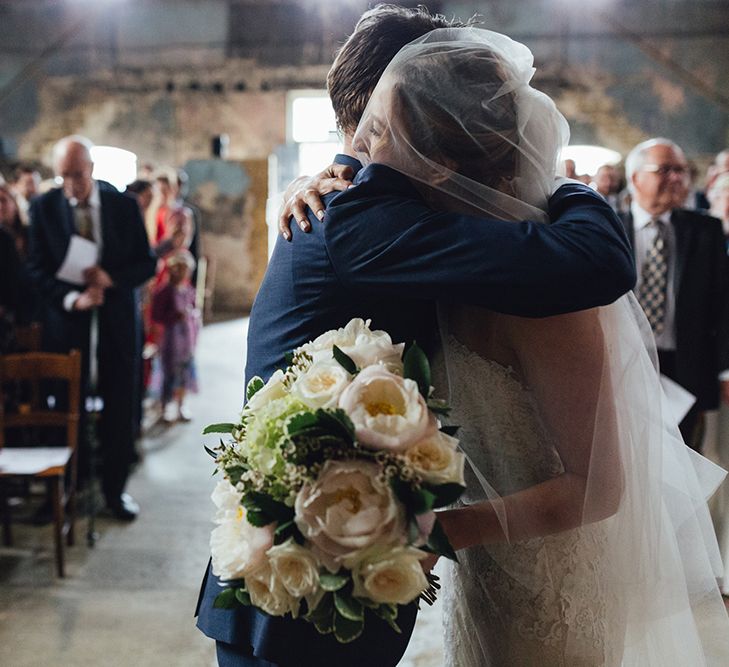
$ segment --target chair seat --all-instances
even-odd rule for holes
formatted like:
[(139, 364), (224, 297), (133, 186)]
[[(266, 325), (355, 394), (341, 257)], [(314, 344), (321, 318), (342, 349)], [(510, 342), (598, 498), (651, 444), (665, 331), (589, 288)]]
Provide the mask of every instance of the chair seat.
[(72, 447), (5, 447), (0, 452), (0, 476), (31, 475), (48, 476), (62, 474), (73, 453)]

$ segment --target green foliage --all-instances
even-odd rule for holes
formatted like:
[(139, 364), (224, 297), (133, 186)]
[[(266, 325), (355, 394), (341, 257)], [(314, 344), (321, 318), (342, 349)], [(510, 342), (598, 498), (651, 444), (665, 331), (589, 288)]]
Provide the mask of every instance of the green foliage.
[(217, 595), (212, 606), (217, 609), (233, 609), (237, 607), (236, 591), (232, 588), (225, 588), (222, 592)]
[(328, 572), (324, 572), (320, 574), (319, 580), (322, 589), (328, 592), (334, 592), (343, 588), (350, 580), (349, 574), (332, 574)]
[(353, 641), (361, 635), (364, 629), (364, 620), (351, 620), (338, 613), (334, 613), (334, 634), (338, 642), (343, 643), (348, 643)]
[(246, 590), (239, 588), (235, 590), (235, 599), (242, 605), (247, 606), (251, 606), (251, 600), (250, 596)]
[(246, 517), (249, 523), (257, 527), (261, 527), (276, 522), (280, 524), (284, 524), (293, 520), (294, 510), (283, 503), (277, 501), (266, 494), (258, 492), (249, 492), (243, 496), (241, 503), (246, 508)]
[(457, 433), (461, 426), (455, 425), (445, 425), (440, 427), (440, 431), (445, 434), (454, 437)]
[(430, 391), (431, 379), (431, 371), (429, 362), (423, 350), (414, 342), (406, 351), (403, 358), (403, 374), (405, 378), (415, 381), (422, 396), (427, 399)]
[(208, 425), (203, 431), (203, 435), (214, 433), (223, 433), (228, 434), (232, 433), (236, 426), (235, 424), (231, 423), (220, 423)]
[(248, 383), (246, 389), (246, 400), (249, 401), (256, 393), (262, 389), (265, 385), (264, 381), (259, 376), (254, 376)]
[(439, 521), (436, 519), (427, 543), (427, 549), (436, 554), (444, 556), (458, 563), (458, 560), (455, 551), (449, 541)]
[(462, 494), (465, 488), (464, 486), (456, 483), (445, 483), (437, 486), (425, 485), (434, 496), (432, 507), (435, 508), (441, 508), (451, 504), (457, 500)]
[(447, 402), (441, 399), (430, 398), (426, 402), (428, 407), (433, 413), (438, 414), (444, 416), (449, 416), (451, 409)]
[(314, 624), (318, 632), (322, 634), (328, 634), (334, 631), (334, 617), (335, 611), (332, 593), (328, 593), (324, 595), (315, 609), (308, 612), (305, 617), (308, 621)]
[(335, 607), (338, 613), (348, 619), (354, 621), (364, 621), (364, 611), (362, 603), (345, 590), (339, 590), (333, 594)]
[(380, 606), (372, 610), (375, 614), (385, 621), (396, 632), (400, 635), (401, 630), (396, 621), (398, 614), (398, 607), (394, 604), (381, 604)]
[(355, 362), (346, 353), (341, 350), (338, 346), (334, 345), (333, 348), (333, 357), (347, 372), (353, 375), (357, 374), (359, 371)]
[(217, 460), (218, 454), (213, 450), (206, 446), (204, 446), (205, 451), (215, 460)]

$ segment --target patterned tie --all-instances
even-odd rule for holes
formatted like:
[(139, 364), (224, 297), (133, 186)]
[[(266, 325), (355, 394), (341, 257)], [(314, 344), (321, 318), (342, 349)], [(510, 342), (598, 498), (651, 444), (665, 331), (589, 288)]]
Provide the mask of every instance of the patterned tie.
[(94, 240), (93, 229), (93, 224), (91, 215), (91, 211), (88, 205), (79, 203), (78, 205), (74, 207), (74, 221), (78, 235), (88, 240), (92, 241)]
[(638, 300), (642, 307), (656, 336), (660, 335), (664, 329), (664, 321), (666, 308), (667, 290), (668, 262), (667, 232), (665, 224), (660, 220), (653, 220), (648, 224), (656, 228), (656, 235), (654, 241), (647, 254), (642, 271), (642, 281), (638, 291)]

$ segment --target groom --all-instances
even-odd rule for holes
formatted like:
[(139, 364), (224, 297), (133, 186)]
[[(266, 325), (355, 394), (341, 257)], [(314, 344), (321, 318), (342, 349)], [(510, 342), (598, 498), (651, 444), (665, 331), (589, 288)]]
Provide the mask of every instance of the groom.
[[(451, 25), (445, 20), (420, 11), (381, 5), (365, 14), (337, 57), (328, 77), (329, 92), (345, 139), (345, 152), (335, 160), (357, 172), (354, 189), (324, 199), (330, 207), (324, 225), (311, 212), (307, 235), (294, 228), (292, 243), (279, 239), (251, 314), (246, 375), (267, 377), (284, 364), (284, 353), (325, 331), (343, 325), (353, 317), (372, 318), (374, 327), (387, 330), (397, 342), (415, 340), (431, 350), (436, 339), (434, 301), (452, 299), (524, 316), (543, 316), (610, 303), (632, 287), (635, 277), (632, 255), (619, 222), (603, 198), (580, 184), (566, 184), (553, 195), (548, 206), (553, 225), (509, 223), (429, 210), (407, 178), (379, 164), (362, 170), (351, 149), (351, 138), (369, 97), (386, 65), (403, 45), (434, 29)], [(213, 601), (221, 589), (216, 578), (208, 568), (198, 604), (198, 628), (216, 640), (220, 666), (295, 667), (395, 667), (405, 650), (416, 618), (414, 604), (401, 611), (398, 621), (403, 633), (398, 635), (377, 618), (368, 617), (365, 634), (351, 644), (339, 645), (331, 635), (321, 636), (305, 621), (270, 616), (247, 607), (232, 611), (213, 608)]]

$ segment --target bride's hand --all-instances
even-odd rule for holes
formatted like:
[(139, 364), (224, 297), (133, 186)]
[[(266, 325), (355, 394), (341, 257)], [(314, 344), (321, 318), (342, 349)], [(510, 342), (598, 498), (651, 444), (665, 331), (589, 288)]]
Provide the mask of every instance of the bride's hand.
[(310, 232), (310, 225), (306, 212), (307, 205), (321, 221), (324, 216), (324, 206), (320, 197), (334, 191), (345, 191), (352, 183), (353, 171), (351, 167), (339, 164), (332, 164), (323, 171), (311, 178), (304, 176), (298, 178), (289, 185), (284, 196), (284, 204), (279, 215), (279, 231), (286, 241), (291, 239), (290, 218), (294, 218), (303, 232)]

